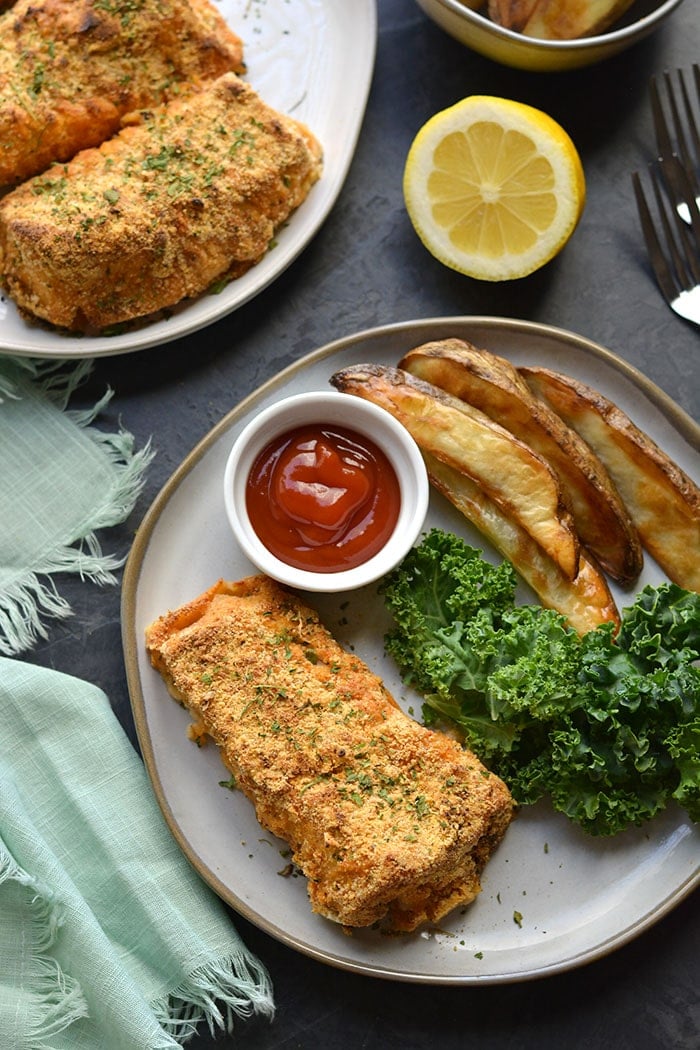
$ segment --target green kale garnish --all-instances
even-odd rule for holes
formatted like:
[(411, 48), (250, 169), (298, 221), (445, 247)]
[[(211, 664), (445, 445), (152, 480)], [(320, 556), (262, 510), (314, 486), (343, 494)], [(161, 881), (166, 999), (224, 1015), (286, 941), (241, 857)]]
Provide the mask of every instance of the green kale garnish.
[(608, 835), (648, 820), (675, 799), (694, 821), (700, 820), (700, 596), (670, 583), (643, 589), (630, 608), (624, 609), (618, 633), (610, 622), (580, 637), (560, 614), (534, 605), (515, 605), (517, 577), (509, 562), (492, 565), (457, 536), (434, 529), (381, 584), (385, 602), (395, 622), (385, 641), (405, 680), (424, 697), (423, 718), (427, 725), (447, 720), (460, 727), (466, 745), (507, 782), (517, 803), (530, 804), (547, 794), (555, 807), (592, 834)]

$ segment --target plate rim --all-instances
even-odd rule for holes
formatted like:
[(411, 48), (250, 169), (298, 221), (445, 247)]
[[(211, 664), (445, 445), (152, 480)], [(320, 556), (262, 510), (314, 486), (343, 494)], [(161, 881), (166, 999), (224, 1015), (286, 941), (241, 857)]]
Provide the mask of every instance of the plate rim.
[(138, 662), (139, 642), (136, 635), (136, 609), (139, 579), (154, 529), (174, 493), (213, 445), (260, 401), (281, 387), (292, 376), (323, 359), (363, 341), (434, 327), (475, 326), (520, 331), (561, 340), (605, 363), (625, 376), (661, 411), (693, 449), (700, 451), (700, 425), (657, 385), (634, 366), (598, 343), (557, 326), (526, 320), (485, 315), (462, 315), (443, 317), (420, 318), (372, 327), (335, 339), (307, 353), (262, 383), (230, 409), (192, 448), (158, 491), (137, 528), (124, 569), (121, 599), (121, 636), (129, 696), (138, 740), (151, 785), (167, 825), (189, 862), (221, 899), (237, 913), (280, 942), (326, 965), (363, 975), (406, 982), (450, 986), (517, 983), (569, 971), (617, 950), (657, 923), (700, 885), (700, 866), (648, 913), (591, 948), (583, 949), (561, 961), (531, 967), (517, 973), (448, 975), (402, 971), (343, 959), (307, 943), (262, 916), (234, 893), (198, 855), (177, 821), (157, 771), (155, 751), (147, 723), (146, 708)]
[[(377, 0), (354, 0), (356, 8), (360, 6), (369, 31), (361, 59), (354, 65), (355, 117), (351, 134), (346, 135), (340, 161), (329, 178), (324, 174), (321, 180), (326, 199), (300, 238), (287, 249), (280, 268), (272, 267), (268, 274), (256, 267), (252, 268), (251, 286), (242, 297), (220, 310), (212, 309), (201, 321), (194, 320), (168, 332), (169, 318), (159, 332), (149, 335), (160, 321), (145, 325), (130, 336), (83, 335), (76, 333), (63, 336), (56, 333), (56, 347), (31, 342), (32, 325), (27, 324), (27, 337), (14, 343), (3, 334), (0, 322), (0, 353), (24, 357), (44, 357), (52, 359), (71, 360), (127, 355), (141, 351), (157, 349), (206, 329), (243, 307), (271, 286), (292, 265), (315, 238), (333, 210), (347, 178), (359, 141), (372, 83), (378, 43), (378, 21)], [(0, 287), (0, 298), (12, 303), (12, 297)], [(343, 0), (333, 0), (339, 10), (343, 10)], [(254, 276), (261, 273), (263, 277), (256, 282)], [(194, 302), (207, 296), (206, 290)], [(305, 200), (298, 210), (304, 209)], [(239, 25), (235, 31), (242, 33)]]

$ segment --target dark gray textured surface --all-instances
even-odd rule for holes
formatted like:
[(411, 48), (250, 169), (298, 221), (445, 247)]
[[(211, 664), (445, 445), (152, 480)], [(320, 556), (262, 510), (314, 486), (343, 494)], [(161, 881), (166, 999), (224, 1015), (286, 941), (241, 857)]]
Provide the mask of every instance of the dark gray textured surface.
[[(642, 370), (689, 413), (700, 420), (700, 332), (675, 317), (662, 302), (647, 265), (638, 228), (629, 174), (651, 158), (652, 129), (646, 87), (649, 74), (700, 60), (700, 11), (696, 0), (686, 0), (666, 28), (631, 51), (597, 67), (568, 74), (532, 74), (506, 69), (467, 51), (427, 20), (416, 5), (406, 0), (379, 0), (379, 39), (376, 72), (356, 156), (340, 198), (326, 224), (294, 265), (254, 301), (200, 334), (155, 350), (100, 360), (78, 400), (88, 403), (109, 384), (116, 393), (100, 424), (108, 429), (120, 420), (142, 445), (151, 435), (157, 452), (145, 491), (128, 524), (105, 535), (105, 546), (124, 553), (150, 501), (183, 457), (232, 406), (269, 376), (319, 345), (373, 325), (433, 316), (490, 314), (535, 320), (566, 328), (602, 344)], [(191, 1043), (192, 1048), (245, 1046), (251, 1050), (411, 1050), (417, 1048), (500, 1050), (695, 1050), (700, 1044), (697, 894), (632, 943), (584, 969), (535, 982), (494, 987), (439, 988), (378, 981), (327, 968), (283, 946), (238, 918), (238, 929), (271, 970), (278, 1007), (275, 1023), (238, 1023), (234, 1037), (211, 1040), (206, 1033)], [(580, 150), (587, 178), (588, 202), (581, 224), (564, 252), (543, 271), (512, 285), (483, 285), (451, 272), (432, 259), (417, 241), (402, 205), (401, 178), (405, 154), (419, 126), (436, 111), (471, 93), (498, 94), (542, 107), (566, 127)], [(118, 715), (134, 740), (121, 648), (118, 587), (101, 589), (66, 578), (59, 585), (74, 607), (74, 617), (51, 627), (50, 638), (26, 658), (92, 680), (107, 692)]]

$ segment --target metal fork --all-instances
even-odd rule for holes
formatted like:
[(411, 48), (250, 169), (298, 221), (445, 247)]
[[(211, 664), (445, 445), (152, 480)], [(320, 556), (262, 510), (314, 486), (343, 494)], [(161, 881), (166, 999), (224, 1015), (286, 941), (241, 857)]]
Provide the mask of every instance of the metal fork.
[[(667, 160), (674, 155), (678, 157), (690, 180), (691, 192), (696, 204), (700, 205), (700, 136), (693, 106), (683, 70), (677, 69), (675, 73), (675, 85), (673, 74), (667, 70), (663, 75), (663, 90), (659, 78), (652, 77), (650, 83), (650, 97), (656, 140), (658, 159)], [(679, 188), (671, 182), (669, 187), (682, 218), (689, 223), (690, 216), (683, 196)], [(690, 70), (695, 90), (696, 105), (700, 108), (700, 65), (694, 64)], [(669, 173), (672, 178), (675, 173), (673, 168)], [(670, 122), (666, 113), (670, 113)]]
[[(651, 265), (662, 293), (671, 309), (687, 320), (700, 326), (700, 213), (690, 178), (676, 154), (649, 166), (657, 213), (663, 233), (663, 244), (659, 235), (643, 190), (639, 173), (633, 173), (632, 178), (642, 229)], [(679, 213), (679, 205), (685, 205), (688, 216), (687, 223)], [(668, 191), (672, 188), (670, 202)]]

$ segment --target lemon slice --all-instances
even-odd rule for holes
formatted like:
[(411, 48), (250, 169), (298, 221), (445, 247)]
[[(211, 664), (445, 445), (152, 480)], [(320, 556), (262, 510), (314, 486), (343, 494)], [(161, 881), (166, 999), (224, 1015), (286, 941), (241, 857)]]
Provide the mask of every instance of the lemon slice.
[(428, 250), (445, 265), (480, 280), (497, 281), (523, 277), (544, 265), (562, 249), (577, 225), (585, 204), (585, 179), (579, 155), (566, 131), (546, 113), (519, 102), (490, 96), (471, 96), (432, 117), (419, 131), (410, 148), (405, 165), (403, 188), (407, 210), (416, 232)]

